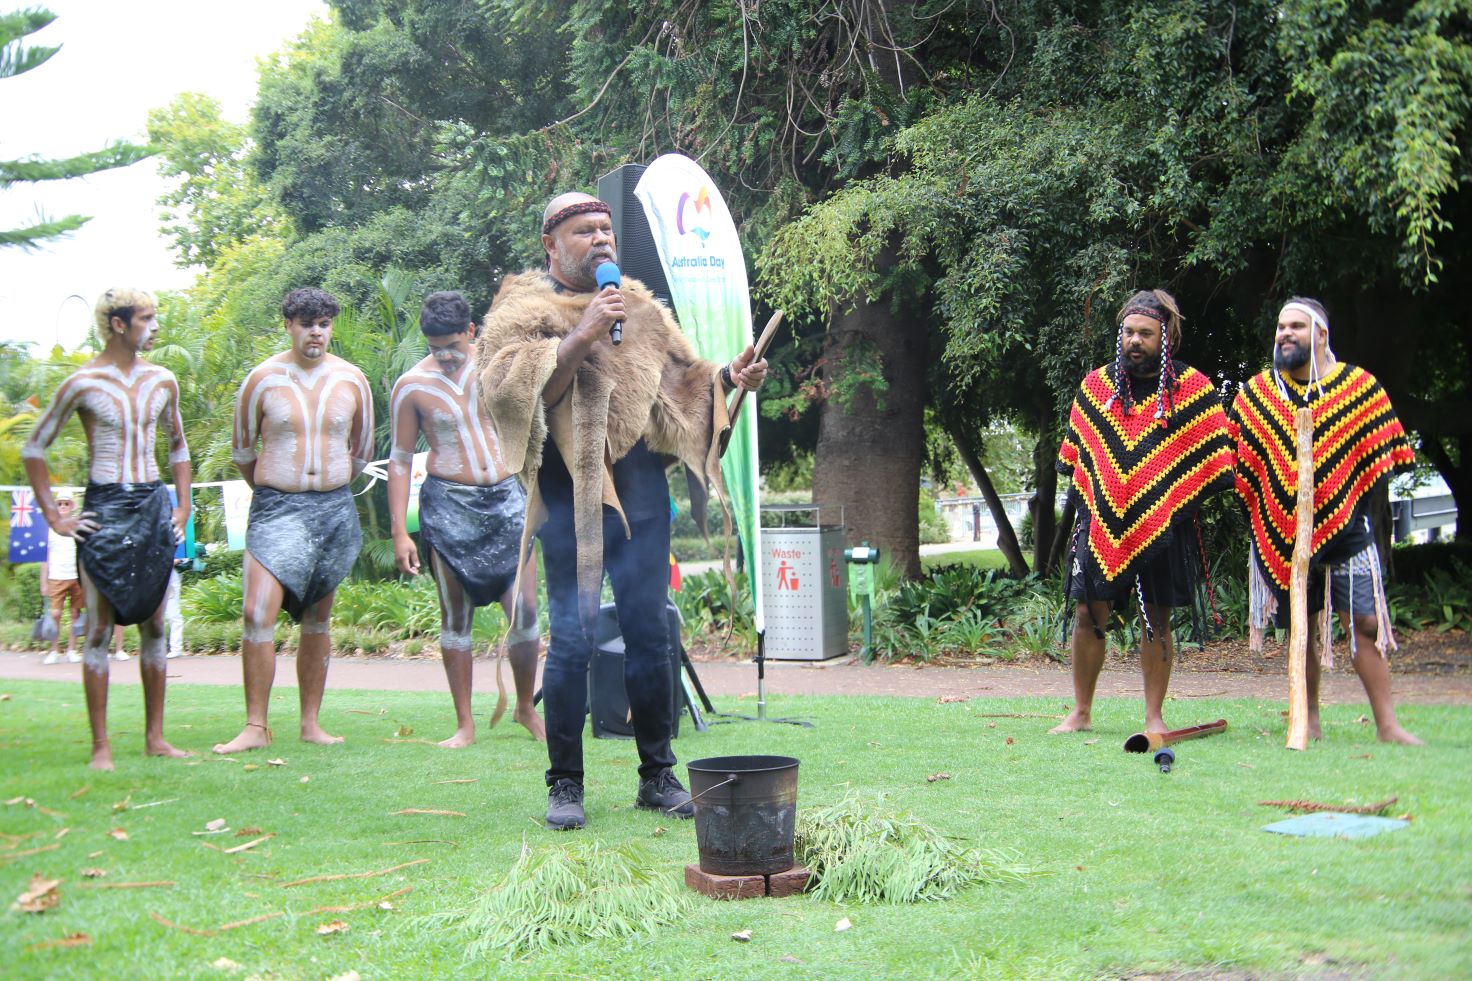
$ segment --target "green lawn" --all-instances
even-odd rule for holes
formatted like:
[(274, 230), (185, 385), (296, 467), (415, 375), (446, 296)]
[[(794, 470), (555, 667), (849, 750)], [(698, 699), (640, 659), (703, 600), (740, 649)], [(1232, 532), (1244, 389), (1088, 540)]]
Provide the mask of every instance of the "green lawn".
[(1007, 569), (1007, 561), (999, 549), (979, 549), (935, 554), (921, 557), (922, 567), (927, 570), (937, 566), (959, 564), (975, 566), (982, 569)]
[[(650, 941), (579, 945), (517, 961), (463, 965), (464, 937), (425, 926), (422, 915), (464, 907), (498, 880), (521, 850), (567, 840), (542, 830), (544, 750), (507, 724), (458, 753), (404, 740), (449, 734), (448, 698), (432, 694), (329, 691), (323, 722), (349, 742), (327, 749), (294, 741), (295, 691), (275, 696), (276, 747), (229, 762), (202, 757), (190, 764), (142, 758), (139, 689), (114, 689), (115, 773), (89, 772), (82, 692), (78, 684), (4, 682), (0, 703), (0, 800), (33, 799), (0, 807), (0, 899), (8, 906), (37, 871), (63, 880), (59, 908), (36, 916), (7, 910), (0, 945), (7, 976), (229, 977), (208, 967), (221, 957), (241, 965), (237, 977), (327, 978), (354, 969), (365, 979), (436, 974), (655, 977), (1093, 977), (1223, 967), (1257, 976), (1342, 971), (1385, 977), (1463, 978), (1472, 973), (1469, 939), (1472, 711), (1448, 707), (1404, 707), (1402, 719), (1432, 744), (1420, 750), (1376, 745), (1357, 705), (1326, 708), (1326, 740), (1304, 754), (1284, 751), (1281, 702), (1180, 700), (1171, 713), (1180, 723), (1228, 717), (1228, 734), (1184, 745), (1170, 775), (1119, 749), (1141, 713), (1137, 701), (1101, 702), (1101, 728), (1089, 737), (1048, 737), (1046, 718), (985, 718), (986, 713), (1058, 713), (1058, 702), (1032, 699), (944, 704), (904, 699), (774, 698), (770, 709), (814, 721), (814, 729), (744, 723), (681, 735), (680, 757), (780, 752), (801, 758), (800, 804), (836, 802), (849, 788), (879, 794), (945, 830), (1012, 853), (1042, 873), (1019, 884), (971, 889), (953, 901), (917, 906), (839, 907), (802, 898), (721, 903), (691, 898), (688, 916)], [(672, 890), (696, 855), (693, 826), (632, 809), (636, 763), (631, 743), (588, 740), (590, 837), (644, 843)], [(1258, 830), (1282, 814), (1256, 804), (1266, 798), (1367, 802), (1394, 794), (1415, 819), (1410, 828), (1363, 842), (1285, 838)], [(168, 735), (194, 751), (235, 733), (241, 713), (237, 689), (176, 686), (170, 690)], [(215, 818), (276, 836), (234, 856), (218, 851), (252, 839), (191, 836)], [(207, 938), (158, 925), (148, 913), (200, 930), (285, 909), (288, 915)], [(102, 883), (173, 880), (174, 888), (84, 890), (85, 868), (106, 869)], [(380, 876), (283, 887), (299, 877), (376, 871), (421, 859), (429, 861)], [(81, 931), (93, 939), (89, 947), (32, 951), (30, 946)], [(460, 811), (465, 817), (393, 814), (406, 807)], [(348, 931), (319, 937), (317, 926), (342, 919)], [(410, 886), (386, 911), (371, 902)], [(60, 848), (13, 859), (13, 852), (50, 845)], [(732, 932), (750, 929), (750, 943), (732, 942)], [(348, 913), (309, 911), (364, 903)]]

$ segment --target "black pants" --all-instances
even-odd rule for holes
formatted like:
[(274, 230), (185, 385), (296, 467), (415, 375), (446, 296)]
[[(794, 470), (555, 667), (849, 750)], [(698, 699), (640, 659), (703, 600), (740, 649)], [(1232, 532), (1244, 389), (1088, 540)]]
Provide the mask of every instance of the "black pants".
[[(670, 737), (672, 727), (673, 681), (666, 612), (669, 571), (669, 520), (663, 516), (631, 522), (632, 537), (625, 539), (622, 524), (613, 511), (604, 511), (604, 567), (612, 586), (619, 625), (625, 644), (625, 682), (640, 760), (639, 775), (645, 779), (675, 764)], [(543, 677), (543, 703), (549, 759), (546, 779), (549, 786), (561, 778), (583, 781), (583, 732), (588, 704), (587, 681), (593, 644), (579, 620), (575, 534), (571, 515), (554, 510), (540, 533), (548, 595), (550, 635)]]

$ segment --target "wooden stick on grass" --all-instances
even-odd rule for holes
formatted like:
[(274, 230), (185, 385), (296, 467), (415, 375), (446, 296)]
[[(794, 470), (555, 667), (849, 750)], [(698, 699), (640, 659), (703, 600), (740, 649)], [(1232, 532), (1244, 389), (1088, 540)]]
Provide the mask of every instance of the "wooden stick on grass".
[(1331, 812), (1372, 815), (1377, 814), (1389, 808), (1398, 801), (1398, 794), (1376, 803), (1356, 807), (1304, 800), (1279, 800), (1259, 801), (1259, 806), (1279, 807), (1294, 811), (1315, 812)]
[(58, 843), (55, 843), (47, 845), (5, 854), (0, 854), (0, 861), (7, 861), (30, 855), (57, 850), (62, 846)]
[(223, 854), (234, 854), (252, 849), (265, 841), (275, 837), (277, 833), (271, 832), (246, 843), (223, 850)]
[(171, 888), (176, 885), (176, 881), (150, 881), (146, 882), (85, 882), (77, 883), (77, 888), (86, 889), (126, 889), (149, 888)]
[[(172, 922), (154, 911), (149, 911), (150, 918), (165, 927), (201, 937), (213, 937), (221, 933), (287, 916), (288, 911), (282, 910), (263, 914), (243, 920), (230, 922), (213, 929), (199, 929)], [(413, 890), (414, 886), (408, 886), (366, 902), (342, 906), (326, 906), (314, 908), (299, 915), (306, 917), (332, 912), (337, 913), (349, 912), (374, 907), (391, 899), (407, 894)]]
[(1307, 647), (1309, 638), (1308, 587), (1309, 562), (1311, 557), (1314, 508), (1313, 467), (1313, 421), (1311, 408), (1301, 407), (1296, 414), (1297, 497), (1296, 512), (1296, 533), (1291, 568), (1290, 591), (1290, 626), (1288, 668), (1289, 686), (1289, 716), (1286, 741), (1287, 749), (1306, 750), (1308, 741)]
[(282, 884), (281, 888), (288, 888), (313, 883), (351, 879), (363, 879), (381, 876), (402, 869), (430, 862), (427, 858), (415, 860), (381, 870), (360, 873), (320, 875), (301, 879)]
[(466, 813), (450, 810), (408, 808), (393, 813), (391, 816), (406, 815), (431, 815), (444, 816), (465, 817)]

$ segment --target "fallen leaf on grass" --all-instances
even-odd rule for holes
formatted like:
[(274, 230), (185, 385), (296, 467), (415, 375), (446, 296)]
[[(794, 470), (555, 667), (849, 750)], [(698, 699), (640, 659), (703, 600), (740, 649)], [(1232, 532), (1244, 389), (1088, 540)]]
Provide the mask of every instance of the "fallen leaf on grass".
[(378, 909), (386, 911), (392, 911), (396, 909), (393, 903), (384, 901), (377, 904)]
[(1083, 741), (1083, 745), (1093, 745), (1099, 742), (1099, 738), (1094, 738)]
[(262, 829), (252, 826), (240, 829), (235, 833), (235, 837), (246, 837), (259, 836), (265, 833)]
[(799, 959), (791, 955), (785, 955), (779, 960), (783, 963), (802, 964), (803, 962)]
[(1005, 740), (1005, 745), (1013, 745), (1015, 741), (1014, 738), (1009, 736)]
[(4, 693), (0, 695), (0, 702), (9, 701), (13, 698), (9, 693)]
[(1371, 722), (1370, 718), (1363, 714), (1354, 721), (1358, 724), (1363, 725), (1367, 725)]
[(405, 738), (413, 736), (415, 732), (413, 728), (407, 725), (400, 725), (395, 734), (398, 738)]
[(254, 771), (260, 768), (257, 764), (249, 763), (243, 765), (242, 770), (246, 772)]
[(305, 775), (300, 778), (299, 783), (304, 784), (309, 783), (310, 777)]
[[(154, 911), (149, 911), (149, 917), (163, 926), (196, 936), (213, 937), (221, 933), (287, 916), (287, 911), (283, 910), (263, 914), (243, 920), (227, 923), (213, 929), (204, 929), (194, 928), (172, 922)], [(368, 902), (336, 907), (320, 907), (307, 911), (299, 916), (307, 917), (327, 913), (344, 913), (367, 908), (412, 892), (414, 887), (408, 886)]]
[(938, 704), (961, 703), (969, 700), (969, 696), (955, 695), (942, 695), (937, 698)]
[(72, 829), (69, 827), (64, 827), (57, 832), (54, 837), (54, 840), (59, 840), (67, 835)]
[(843, 932), (851, 929), (852, 924), (847, 917), (841, 919), (835, 924), (834, 931), (837, 932)]
[(42, 913), (59, 905), (60, 897), (58, 886), (62, 883), (60, 879), (48, 879), (39, 873), (35, 873), (27, 890), (21, 894), (11, 906), (12, 910), (31, 913)]
[(450, 810), (410, 808), (394, 812), (390, 816), (405, 815), (431, 815), (444, 816), (465, 817), (466, 813)]
[(23, 803), (27, 807), (34, 807), (34, 800), (22, 795), (4, 801), (5, 806), (12, 806)]
[(91, 879), (103, 877), (107, 875), (107, 870), (100, 868), (84, 868), (79, 872), (83, 877)]
[(211, 967), (220, 970), (232, 972), (240, 969), (241, 965), (225, 957), (221, 957), (210, 964)]
[(738, 942), (750, 942), (752, 935), (752, 931), (749, 929), (731, 933), (731, 939)]
[(116, 802), (112, 805), (112, 812), (120, 812), (128, 810), (131, 805), (131, 794), (122, 801)]
[(70, 795), (70, 799), (78, 799), (90, 791), (90, 785), (84, 785)]
[(993, 729), (997, 728), (998, 723), (993, 722), (989, 722), (991, 723), (987, 723), (987, 728)]
[(87, 857), (89, 859), (94, 859), (100, 857), (105, 853), (101, 850), (99, 850), (88, 854)]
[(287, 765), (287, 761), (283, 758), (275, 758), (267, 760), (267, 765), (274, 767), (283, 767)]
[(29, 944), (26, 950), (33, 953), (49, 949), (68, 948), (87, 946), (92, 943), (92, 939), (85, 933), (78, 932), (55, 939)]
[(347, 932), (350, 928), (346, 922), (339, 920), (333, 920), (316, 927), (316, 933), (320, 936), (324, 936)]
[(951, 780), (951, 774), (944, 772), (940, 772), (926, 776), (926, 781), (932, 783), (939, 781), (947, 780)]
[(112, 828), (108, 833), (108, 835), (116, 840), (121, 841), (129, 840), (129, 836), (126, 830), (120, 827)]
[(79, 888), (90, 889), (127, 889), (150, 888), (173, 888), (177, 883), (173, 881), (148, 881), (143, 882), (93, 883), (85, 883), (79, 884)]
[(1372, 759), (1372, 753), (1364, 753), (1364, 754), (1348, 757), (1351, 759), (1362, 759), (1367, 760)]
[(228, 831), (228, 824), (226, 819), (222, 818), (218, 818), (207, 822), (205, 826), (206, 831), (211, 832), (215, 832)]

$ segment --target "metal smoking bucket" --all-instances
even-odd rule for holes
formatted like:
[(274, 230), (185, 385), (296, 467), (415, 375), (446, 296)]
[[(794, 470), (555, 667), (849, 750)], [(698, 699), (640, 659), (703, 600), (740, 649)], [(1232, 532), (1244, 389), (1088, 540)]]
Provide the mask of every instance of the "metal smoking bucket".
[(794, 853), (798, 759), (781, 756), (731, 756), (696, 760), (687, 764), (695, 814), (695, 825), (700, 870), (710, 874), (728, 876), (776, 875), (795, 866)]

